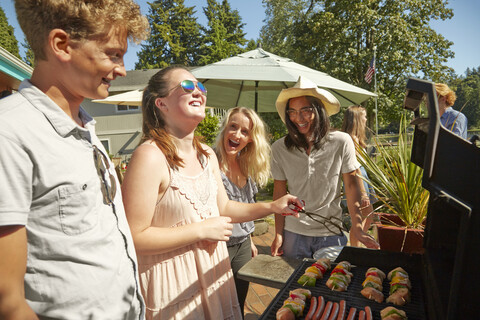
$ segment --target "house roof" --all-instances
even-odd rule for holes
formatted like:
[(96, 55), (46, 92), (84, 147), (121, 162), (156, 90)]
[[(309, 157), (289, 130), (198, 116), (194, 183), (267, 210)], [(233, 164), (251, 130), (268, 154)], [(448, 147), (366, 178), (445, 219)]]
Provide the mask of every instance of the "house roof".
[(127, 71), (127, 75), (124, 77), (118, 77), (113, 81), (111, 83), (110, 92), (119, 92), (135, 90), (143, 90), (146, 85), (151, 77), (161, 69), (144, 69), (142, 70), (133, 70)]
[[(161, 69), (158, 68), (154, 69), (130, 70), (126, 72), (128, 74), (124, 77), (118, 77), (113, 81), (111, 82), (110, 93), (117, 92), (123, 92), (135, 90), (143, 90), (147, 86), (149, 79)], [(186, 67), (189, 69), (195, 69), (195, 67)]]
[(33, 68), (28, 65), (20, 59), (13, 55), (4, 48), (0, 46), (0, 82), (1, 84), (14, 89), (18, 89), (19, 83), (26, 78), (30, 78), (33, 71)]

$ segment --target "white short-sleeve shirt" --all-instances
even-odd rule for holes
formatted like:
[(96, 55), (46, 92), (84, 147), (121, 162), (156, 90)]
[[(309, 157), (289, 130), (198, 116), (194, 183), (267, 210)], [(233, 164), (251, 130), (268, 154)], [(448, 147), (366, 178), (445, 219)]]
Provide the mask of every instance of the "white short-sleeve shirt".
[[(278, 140), (272, 145), (272, 175), (275, 180), (287, 181), (289, 193), (294, 195), (305, 201), (305, 211), (319, 214), (326, 218), (336, 217), (341, 220), (342, 216), (341, 201), (342, 174), (351, 172), (360, 167), (356, 157), (354, 143), (348, 134), (338, 131), (333, 131), (328, 134), (327, 139), (320, 150), (314, 150), (309, 154), (296, 148), (287, 149), (284, 142), (285, 137)], [(288, 215), (285, 220), (285, 230), (296, 233), (309, 236), (328, 236), (340, 233), (339, 229), (331, 225), (329, 230), (323, 225), (300, 213), (300, 219)], [(334, 221), (338, 223), (339, 219)]]
[[(144, 305), (139, 289), (137, 263), (133, 242), (125, 214), (118, 180), (112, 163), (94, 131), (95, 122), (82, 108), (79, 115), (85, 124), (84, 128), (79, 126), (46, 95), (27, 80), (20, 85), (19, 92), (0, 100), (0, 226), (24, 225), (27, 231), (28, 251), (25, 279), (25, 298), (32, 309), (42, 318), (60, 319), (66, 317), (80, 319), (143, 319)], [(94, 145), (106, 155), (105, 159), (110, 165), (110, 172), (115, 178), (117, 190), (113, 205), (104, 202), (101, 187), (101, 181), (94, 162)], [(111, 180), (105, 176), (106, 182)]]

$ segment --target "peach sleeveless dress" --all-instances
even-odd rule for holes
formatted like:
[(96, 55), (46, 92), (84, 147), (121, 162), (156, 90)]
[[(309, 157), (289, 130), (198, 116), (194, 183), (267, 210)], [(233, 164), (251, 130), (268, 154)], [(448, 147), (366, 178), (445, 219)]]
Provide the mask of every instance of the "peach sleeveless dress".
[[(227, 249), (225, 242), (213, 242), (202, 241), (170, 252), (154, 255), (138, 255), (138, 260), (142, 293), (146, 303), (146, 319), (242, 319), (238, 301)], [(174, 228), (180, 226), (201, 221), (209, 217), (219, 216), (217, 204), (217, 193), (218, 187), (211, 168), (208, 161), (204, 161), (204, 171), (197, 176), (191, 177), (182, 175), (178, 171), (170, 169), (170, 184), (162, 198), (158, 200), (152, 222), (153, 226)]]

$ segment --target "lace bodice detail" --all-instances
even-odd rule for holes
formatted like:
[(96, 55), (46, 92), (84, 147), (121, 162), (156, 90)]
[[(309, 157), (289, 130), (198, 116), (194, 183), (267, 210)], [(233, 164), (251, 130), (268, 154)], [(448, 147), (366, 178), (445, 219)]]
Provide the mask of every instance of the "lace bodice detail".
[(210, 217), (212, 213), (212, 208), (216, 207), (216, 203), (218, 187), (215, 178), (208, 162), (207, 162), (203, 171), (199, 175), (192, 177), (183, 175), (176, 170), (171, 170), (171, 187), (178, 189), (179, 193), (183, 195), (193, 206), (195, 210), (200, 216), (203, 219)]

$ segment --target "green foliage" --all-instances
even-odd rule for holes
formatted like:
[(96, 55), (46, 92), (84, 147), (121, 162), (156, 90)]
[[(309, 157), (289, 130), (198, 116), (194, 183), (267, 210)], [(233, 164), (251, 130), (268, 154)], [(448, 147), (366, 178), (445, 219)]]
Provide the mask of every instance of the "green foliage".
[(270, 142), (272, 143), (279, 139), (287, 134), (287, 129), (285, 125), (279, 116), (278, 113), (274, 112), (276, 113), (261, 113), (259, 114), (262, 119), (266, 124), (268, 129), (268, 133)]
[(421, 186), (423, 171), (424, 170), (410, 161), (412, 143), (407, 133), (407, 119), (402, 116), (397, 144), (386, 143), (375, 136), (374, 141), (377, 152), (376, 159), (372, 159), (362, 148), (358, 149), (360, 155), (359, 162), (366, 170), (370, 179), (370, 183), (373, 187), (381, 204), (375, 210), (385, 212), (385, 210), (396, 215), (404, 222), (407, 227), (418, 228), (422, 228), (427, 212), (429, 193)]
[(473, 68), (472, 70), (468, 69), (467, 70), (465, 77), (458, 80), (458, 84), (456, 89), (457, 99), (454, 106), (453, 105), (454, 109), (458, 110), (465, 114), (468, 120), (469, 127), (480, 127), (480, 67), (477, 69)]
[(21, 58), (19, 53), (18, 42), (14, 34), (14, 28), (10, 25), (3, 9), (0, 6), (0, 46), (2, 47), (10, 53), (19, 58)]
[(25, 37), (24, 39), (24, 43), (22, 43), (22, 47), (26, 48), (25, 49), (25, 56), (23, 59), (23, 61), (33, 68), (34, 66), (35, 68), (35, 58), (34, 53), (31, 47), (27, 41)]
[(244, 52), (243, 46), (246, 44), (245, 33), (242, 31), (245, 24), (241, 22), (241, 18), (237, 10), (232, 10), (227, 0), (223, 0), (221, 4), (214, 0), (207, 0), (207, 6), (204, 11), (208, 21), (208, 28), (202, 28), (204, 35), (202, 40), (202, 44), (200, 48), (201, 54), (200, 65), (204, 65), (216, 62), (226, 58), (234, 56)]
[(206, 65), (244, 52), (247, 41), (243, 30), (244, 24), (237, 10), (232, 10), (228, 1), (224, 0), (220, 3), (214, 0), (207, 0), (207, 6), (203, 10), (207, 18), (207, 27), (202, 27), (194, 16), (196, 7), (185, 7), (184, 0), (176, 1), (170, 0), (160, 1), (151, 2), (148, 17), (151, 30), (151, 37), (142, 45), (142, 49), (137, 53), (139, 60), (135, 65), (135, 69), (161, 68), (173, 64), (179, 64), (189, 66)]
[(198, 125), (194, 135), (201, 137), (203, 142), (212, 147), (218, 134), (219, 125), (220, 119), (216, 115), (212, 115), (207, 112), (206, 116), (202, 122)]
[(273, 191), (274, 181), (273, 179), (269, 179), (266, 185), (262, 188), (260, 188), (256, 196), (256, 200), (257, 202), (262, 201), (271, 201), (273, 198)]
[[(453, 70), (445, 65), (447, 59), (455, 56), (450, 49), (453, 43), (431, 29), (429, 22), (435, 19), (445, 20), (453, 16), (452, 10), (447, 7), (448, 2), (444, 0), (361, 1), (318, 1), (296, 0), (269, 0), (264, 2), (266, 9), (266, 24), (261, 31), (262, 46), (267, 50), (290, 58), (297, 62), (318, 70), (326, 72), (334, 77), (373, 92), (375, 83), (367, 84), (364, 80), (364, 75), (373, 56), (373, 47), (377, 48), (376, 60), (379, 120), (380, 123), (398, 122), (401, 116), (401, 105), (404, 99), (406, 78), (413, 76), (444, 82), (453, 78)], [(374, 108), (374, 102), (371, 98), (366, 105), (370, 115)]]
[(259, 48), (259, 42), (256, 41), (252, 39), (250, 40), (249, 40), (245, 49), (246, 52), (256, 49), (258, 46)]
[(198, 65), (199, 57), (198, 49), (201, 43), (201, 39), (200, 26), (194, 16), (194, 7), (186, 7), (183, 0), (175, 1), (171, 0), (156, 1), (149, 3), (150, 7), (148, 17), (152, 34), (145, 44), (141, 44), (142, 48), (137, 54), (139, 60), (135, 65), (135, 69), (139, 69), (162, 68), (172, 64), (191, 65)]

